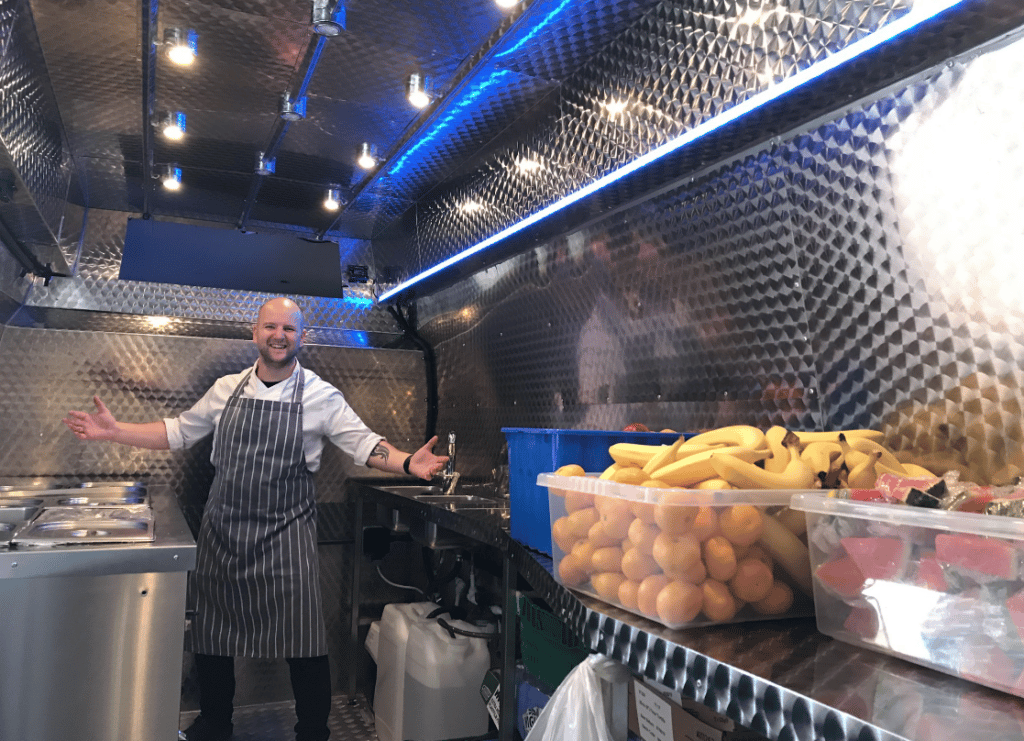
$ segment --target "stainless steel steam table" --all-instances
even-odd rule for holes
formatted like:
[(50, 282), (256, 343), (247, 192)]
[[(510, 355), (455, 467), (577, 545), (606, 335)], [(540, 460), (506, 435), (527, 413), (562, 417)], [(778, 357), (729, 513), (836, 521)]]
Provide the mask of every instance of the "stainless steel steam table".
[(184, 634), (186, 573), (195, 565), (195, 543), (171, 491), (150, 488), (154, 519), (154, 541), (143, 543), (79, 545), (0, 550), (0, 739), (50, 741), (101, 739), (105, 741), (169, 741), (177, 736)]
[[(512, 677), (511, 662), (514, 657), (514, 586), (520, 576), (596, 651), (625, 663), (635, 675), (647, 677), (697, 700), (741, 724), (778, 741), (1018, 741), (1024, 738), (1024, 700), (897, 659), (845, 644), (817, 632), (814, 619), (794, 619), (743, 623), (673, 631), (621, 609), (564, 588), (553, 578), (551, 560), (524, 547), (507, 534), (507, 516), (498, 507), (490, 514), (479, 509), (460, 511), (457, 506), (431, 506), (429, 497), (417, 499), (362, 483), (354, 488), (357, 497), (406, 514), (411, 520), (429, 519), (448, 532), (505, 553), (505, 622), (503, 632), (504, 677)], [(512, 740), (512, 703), (502, 703), (500, 741)], [(513, 697), (514, 688), (502, 685), (502, 697)]]

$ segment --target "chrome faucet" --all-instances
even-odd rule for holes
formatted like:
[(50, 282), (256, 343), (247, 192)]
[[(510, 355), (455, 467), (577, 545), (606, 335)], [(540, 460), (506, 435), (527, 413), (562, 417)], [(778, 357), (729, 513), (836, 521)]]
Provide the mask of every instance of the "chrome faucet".
[(455, 469), (456, 447), (456, 436), (455, 432), (449, 432), (448, 437), (448, 448), (447, 453), (448, 459), (442, 478), (444, 485), (444, 495), (454, 494), (460, 475)]

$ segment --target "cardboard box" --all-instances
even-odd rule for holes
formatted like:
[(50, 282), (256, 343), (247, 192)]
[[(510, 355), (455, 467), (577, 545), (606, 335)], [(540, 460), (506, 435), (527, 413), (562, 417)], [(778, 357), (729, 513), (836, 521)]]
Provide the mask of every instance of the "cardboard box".
[(695, 701), (663, 688), (656, 689), (641, 679), (634, 679), (629, 686), (629, 697), (628, 730), (643, 741), (762, 741), (762, 735), (741, 727), (730, 719)]

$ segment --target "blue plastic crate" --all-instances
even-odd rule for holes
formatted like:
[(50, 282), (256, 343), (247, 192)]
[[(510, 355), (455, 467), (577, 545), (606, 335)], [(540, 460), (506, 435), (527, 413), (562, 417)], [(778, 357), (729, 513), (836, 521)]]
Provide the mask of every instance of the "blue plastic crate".
[(566, 464), (578, 464), (588, 472), (601, 472), (613, 463), (607, 448), (614, 443), (626, 442), (656, 445), (674, 443), (682, 433), (671, 433), (525, 428), (501, 428), (507, 439), (509, 458), (510, 521), (512, 537), (521, 543), (548, 556), (552, 556), (552, 550), (547, 489), (537, 486), (537, 476), (542, 473), (550, 473)]

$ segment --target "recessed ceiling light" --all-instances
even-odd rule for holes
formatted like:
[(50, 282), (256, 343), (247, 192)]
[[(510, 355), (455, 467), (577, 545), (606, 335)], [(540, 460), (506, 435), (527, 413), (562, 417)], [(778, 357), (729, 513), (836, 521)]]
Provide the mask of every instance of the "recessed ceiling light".
[(626, 101), (616, 100), (612, 100), (601, 104), (610, 115), (617, 115), (622, 113), (626, 109), (627, 105)]
[(167, 28), (164, 34), (164, 42), (168, 59), (175, 64), (181, 66), (189, 66), (195, 61), (197, 54), (197, 35), (195, 31), (178, 28)]
[(323, 205), (324, 208), (329, 211), (337, 211), (341, 205), (341, 197), (339, 188), (330, 188), (327, 193)]
[(282, 119), (286, 121), (293, 122), (305, 118), (306, 112), (306, 97), (293, 100), (288, 92), (282, 94), (279, 114)]
[(473, 213), (483, 208), (483, 204), (481, 202), (474, 200), (467, 200), (459, 205), (459, 209), (465, 213)]
[(340, 35), (345, 29), (345, 8), (342, 0), (338, 0), (337, 6), (332, 12), (331, 7), (331, 0), (313, 0), (312, 25), (315, 34), (326, 37), (334, 37)]
[(186, 131), (186, 115), (182, 112), (171, 112), (166, 115), (161, 122), (161, 130), (165, 138), (175, 141), (181, 140), (184, 136)]
[(426, 78), (418, 73), (414, 73), (409, 76), (407, 87), (407, 98), (414, 107), (422, 109), (430, 103), (430, 97), (426, 91)]
[(169, 164), (164, 167), (161, 177), (162, 186), (167, 190), (176, 191), (180, 189), (182, 184), (182, 173), (181, 168), (173, 164)]
[(264, 152), (258, 152), (254, 172), (259, 175), (266, 176), (273, 174), (276, 169), (276, 158), (267, 159)]
[(370, 143), (363, 142), (360, 147), (357, 159), (357, 164), (364, 169), (370, 169), (377, 165), (377, 160), (374, 148)]
[(495, 0), (495, 4), (499, 7), (504, 8), (511, 8), (518, 4), (520, 0)]
[(516, 164), (519, 170), (526, 173), (530, 173), (543, 169), (543, 167), (540, 161), (530, 158), (524, 157), (517, 160)]

